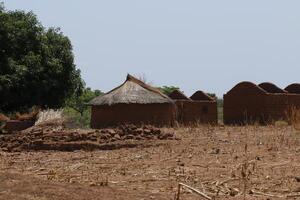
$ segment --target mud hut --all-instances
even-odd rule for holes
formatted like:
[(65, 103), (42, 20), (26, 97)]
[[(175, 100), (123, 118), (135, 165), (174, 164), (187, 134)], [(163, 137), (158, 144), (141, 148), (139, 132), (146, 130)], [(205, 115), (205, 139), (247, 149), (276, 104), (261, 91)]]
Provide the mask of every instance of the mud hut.
[(91, 118), (91, 128), (97, 128), (108, 127), (126, 123), (131, 124), (149, 124), (157, 126), (171, 126), (176, 119), (176, 105), (170, 98), (162, 93), (157, 89), (150, 86), (130, 75), (128, 75), (126, 81), (121, 85), (102, 96), (97, 97), (88, 103), (92, 107)]
[(193, 100), (188, 104), (187, 104), (185, 109), (187, 114), (186, 115), (186, 120), (189, 121), (196, 121), (201, 123), (216, 124), (218, 123), (217, 100), (206, 93), (200, 90), (198, 90), (189, 98)]
[(271, 83), (266, 83), (258, 85), (250, 82), (241, 82), (224, 95), (224, 124), (238, 124), (253, 123), (258, 122), (264, 124), (271, 123), (275, 121), (282, 120), (288, 120), (287, 112), (290, 108), (295, 106), (298, 107), (300, 106), (300, 95), (287, 93), (286, 91), (279, 88)]
[(294, 83), (292, 84), (291, 84), (285, 88), (285, 92), (286, 91), (293, 94), (300, 94), (300, 84), (298, 83)]
[(177, 121), (182, 124), (187, 125), (192, 125), (198, 123), (203, 123), (216, 124), (217, 122), (217, 104), (215, 100), (203, 92), (201, 91), (196, 92), (193, 96), (195, 100), (193, 100), (184, 95), (181, 91), (175, 91), (169, 95), (175, 101), (177, 108)]

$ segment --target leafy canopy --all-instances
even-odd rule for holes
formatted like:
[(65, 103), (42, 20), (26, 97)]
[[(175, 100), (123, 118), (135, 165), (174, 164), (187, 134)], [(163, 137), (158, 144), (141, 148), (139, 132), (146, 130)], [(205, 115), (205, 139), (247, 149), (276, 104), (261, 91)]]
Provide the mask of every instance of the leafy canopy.
[(66, 99), (75, 94), (79, 95), (82, 91), (83, 83), (80, 76), (80, 72), (76, 67), (74, 63), (74, 57), (72, 51), (72, 46), (70, 41), (59, 29), (55, 28), (45, 29), (40, 23), (37, 18), (32, 12), (16, 11), (5, 11), (3, 4), (0, 4), (0, 110), (5, 111), (12, 111), (26, 109), (36, 105), (53, 108), (63, 106)]
[(81, 117), (86, 109), (88, 109), (86, 104), (94, 98), (103, 94), (100, 90), (90, 90), (92, 89), (88, 87), (84, 89), (81, 95), (77, 96), (78, 95), (74, 95), (70, 98), (68, 100), (66, 104), (67, 107), (71, 108), (80, 113)]
[(171, 86), (164, 86), (157, 88), (166, 95), (170, 95), (173, 91), (177, 90), (181, 90), (180, 89), (179, 87)]

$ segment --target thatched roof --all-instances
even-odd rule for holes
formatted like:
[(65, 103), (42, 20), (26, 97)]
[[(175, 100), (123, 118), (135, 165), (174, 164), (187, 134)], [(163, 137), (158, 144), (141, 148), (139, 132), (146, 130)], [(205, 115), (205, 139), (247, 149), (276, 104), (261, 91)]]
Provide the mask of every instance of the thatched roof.
[(280, 88), (274, 84), (269, 82), (265, 82), (258, 85), (258, 86), (265, 90), (266, 92), (271, 93), (287, 93), (286, 91)]
[(169, 97), (165, 95), (157, 89), (148, 85), (134, 77), (128, 74), (126, 80), (123, 84), (107, 93), (101, 96), (95, 98), (87, 104), (92, 105), (104, 105), (125, 104), (146, 104), (169, 103), (173, 103), (173, 102)]
[(196, 91), (190, 98), (195, 101), (214, 101), (215, 99), (202, 91)]
[(296, 94), (300, 94), (300, 83), (296, 83), (292, 84), (286, 87), (285, 90), (290, 93)]
[(180, 91), (178, 90), (174, 90), (170, 95), (169, 93), (169, 97), (174, 100), (192, 100), (189, 98)]

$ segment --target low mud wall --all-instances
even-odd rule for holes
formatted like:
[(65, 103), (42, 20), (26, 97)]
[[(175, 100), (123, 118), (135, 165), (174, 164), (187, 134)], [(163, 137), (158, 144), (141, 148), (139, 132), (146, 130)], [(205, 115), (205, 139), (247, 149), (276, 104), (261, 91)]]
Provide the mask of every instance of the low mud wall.
[(120, 124), (133, 124), (137, 125), (144, 124), (148, 124), (158, 126), (172, 126), (176, 119), (176, 104), (169, 104), (164, 104), (119, 104), (110, 106), (104, 105), (106, 106), (92, 106), (91, 127), (94, 128), (98, 128), (111, 127), (116, 126)]
[(268, 93), (260, 91), (256, 86), (251, 86), (249, 83), (247, 88), (242, 84), (243, 87), (237, 87), (228, 93), (224, 95), (224, 124), (241, 124), (258, 122), (264, 124), (271, 123), (275, 121), (282, 120), (289, 120), (288, 111), (291, 109), (296, 108), (300, 109), (300, 95), (296, 94), (284, 93)]
[(191, 124), (200, 123), (217, 124), (218, 119), (217, 114), (217, 102), (215, 101), (194, 101), (178, 100), (176, 102), (178, 114), (177, 115), (177, 121), (180, 123), (187, 125)]

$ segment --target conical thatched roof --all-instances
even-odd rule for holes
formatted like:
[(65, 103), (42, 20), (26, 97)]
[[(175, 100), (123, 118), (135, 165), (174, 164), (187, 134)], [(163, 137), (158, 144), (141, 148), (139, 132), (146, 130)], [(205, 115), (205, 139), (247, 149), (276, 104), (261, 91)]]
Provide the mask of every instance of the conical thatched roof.
[(196, 91), (190, 98), (195, 101), (213, 101), (216, 100), (212, 97), (208, 95), (202, 91)]
[(274, 84), (269, 82), (265, 82), (258, 85), (258, 86), (265, 90), (266, 92), (271, 93), (287, 93), (286, 91), (280, 88)]
[(159, 91), (159, 90), (148, 85), (134, 77), (128, 74), (126, 80), (123, 84), (107, 93), (101, 96), (94, 98), (91, 102), (90, 100), (89, 105), (104, 105), (125, 104), (146, 104), (169, 103), (173, 103), (173, 102), (170, 98)]
[(179, 90), (175, 90), (170, 94), (169, 93), (169, 97), (172, 99), (177, 100), (192, 100), (189, 98), (180, 91)]

